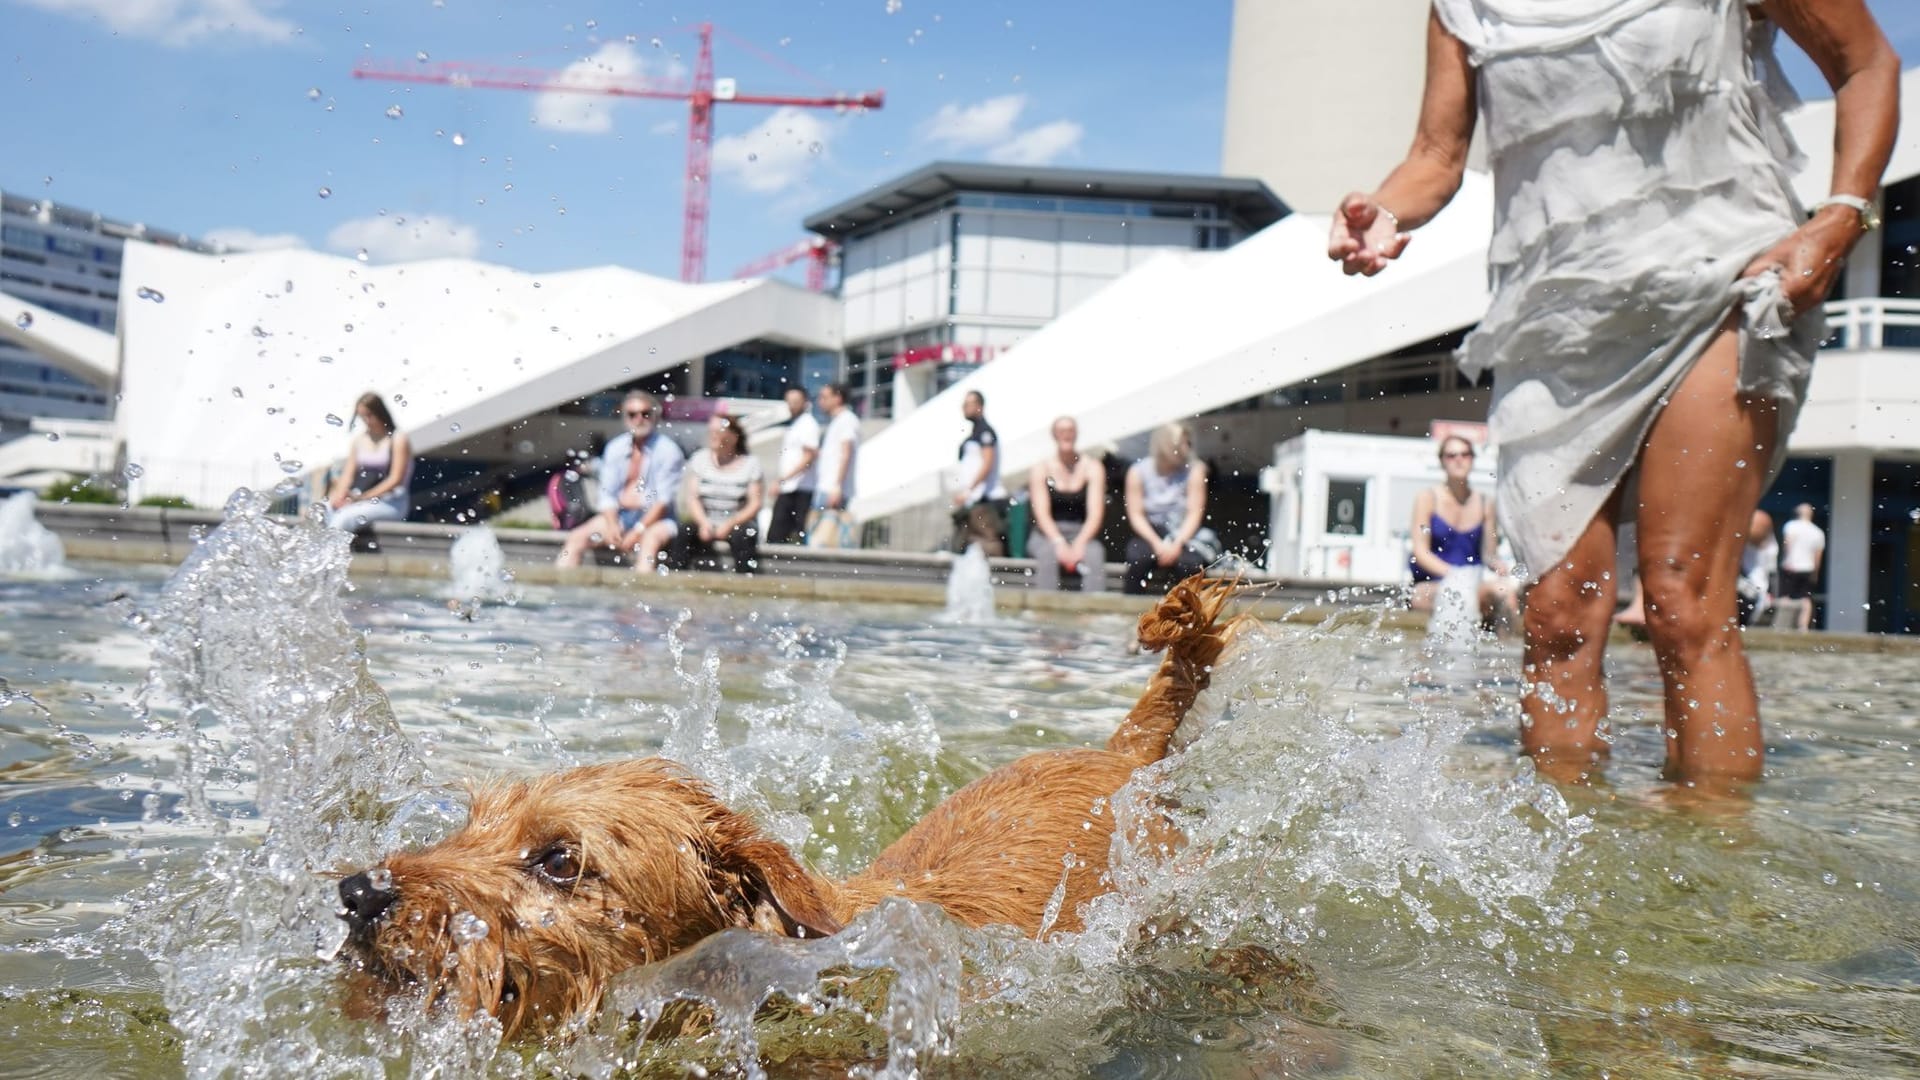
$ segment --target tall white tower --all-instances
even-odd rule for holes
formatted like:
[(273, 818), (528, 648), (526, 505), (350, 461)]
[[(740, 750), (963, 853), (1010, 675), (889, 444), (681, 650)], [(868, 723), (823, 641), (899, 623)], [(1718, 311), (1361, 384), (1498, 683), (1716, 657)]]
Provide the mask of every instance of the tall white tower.
[(1424, 82), (1426, 30), (1430, 0), (1235, 0), (1229, 61), (1222, 168), (1224, 175), (1258, 177), (1295, 210), (1326, 213), (1350, 190), (1372, 190), (1401, 159), (1412, 139)]

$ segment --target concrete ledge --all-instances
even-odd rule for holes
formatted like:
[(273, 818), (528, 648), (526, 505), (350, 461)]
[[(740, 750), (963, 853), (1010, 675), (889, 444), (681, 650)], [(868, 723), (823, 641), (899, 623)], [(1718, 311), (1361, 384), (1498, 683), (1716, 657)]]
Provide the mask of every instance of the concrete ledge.
[[(770, 546), (762, 548), (764, 569), (759, 575), (690, 571), (664, 575), (639, 573), (623, 565), (558, 568), (551, 563), (562, 537), (549, 530), (496, 529), (516, 581), (538, 585), (615, 587), (665, 598), (717, 594), (828, 602), (944, 606), (952, 555)], [(223, 520), (217, 511), (43, 503), (37, 510), (39, 522), (60, 535), (70, 560), (179, 565), (202, 532)], [(1425, 633), (1425, 614), (1371, 606), (1379, 591), (1340, 583), (1274, 580), (1263, 576), (1248, 579), (1253, 591), (1241, 606), (1264, 620), (1338, 628), (1364, 625), (1413, 634)], [(467, 526), (403, 523), (375, 525), (380, 551), (355, 553), (349, 574), (362, 580), (395, 577), (448, 581), (448, 549)], [(1039, 592), (1026, 585), (1031, 559), (991, 559), (997, 608), (1001, 613), (1138, 615), (1148, 609), (1152, 598), (1114, 593)], [(1877, 653), (1920, 656), (1920, 637), (1754, 628), (1744, 634), (1745, 646), (1753, 652)], [(1615, 643), (1635, 643), (1627, 629), (1615, 626), (1610, 639)]]

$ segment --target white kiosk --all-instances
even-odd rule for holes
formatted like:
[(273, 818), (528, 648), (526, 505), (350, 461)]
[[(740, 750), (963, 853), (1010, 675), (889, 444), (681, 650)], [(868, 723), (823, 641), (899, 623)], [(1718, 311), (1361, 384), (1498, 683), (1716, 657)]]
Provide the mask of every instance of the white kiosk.
[(1478, 452), (1471, 481), (1475, 489), (1491, 493), (1494, 488), (1497, 459), (1495, 449), (1487, 445), (1484, 424), (1436, 421), (1427, 439), (1311, 430), (1276, 446), (1274, 465), (1262, 471), (1262, 487), (1273, 497), (1268, 570), (1282, 578), (1392, 585), (1409, 580), (1410, 523), (1416, 493), (1444, 481), (1437, 451), (1439, 438), (1459, 434), (1474, 443)]

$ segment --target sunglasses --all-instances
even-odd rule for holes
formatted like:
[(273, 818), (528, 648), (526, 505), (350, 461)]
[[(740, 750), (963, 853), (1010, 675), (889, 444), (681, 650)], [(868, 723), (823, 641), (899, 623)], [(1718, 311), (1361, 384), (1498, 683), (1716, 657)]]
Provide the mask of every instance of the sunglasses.
[(1452, 451), (1442, 454), (1442, 459), (1473, 459), (1476, 455), (1470, 451)]
[(654, 415), (654, 410), (650, 408), (645, 408), (636, 410), (630, 409), (625, 411), (625, 415), (628, 419), (645, 418), (652, 418)]

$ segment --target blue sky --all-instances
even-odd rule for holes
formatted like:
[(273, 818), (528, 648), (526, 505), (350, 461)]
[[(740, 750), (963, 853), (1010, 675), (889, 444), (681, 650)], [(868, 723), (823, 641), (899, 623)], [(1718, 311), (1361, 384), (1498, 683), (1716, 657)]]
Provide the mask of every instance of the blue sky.
[[(0, 187), (162, 227), (244, 243), (292, 243), (385, 259), (451, 252), (543, 271), (613, 262), (672, 277), (679, 271), (686, 106), (356, 81), (348, 73), (359, 58), (459, 60), (559, 69), (578, 62), (648, 78), (681, 75), (694, 57), (691, 24), (708, 18), (754, 47), (720, 39), (716, 69), (749, 93), (886, 89), (886, 108), (867, 114), (720, 106), (708, 268), (711, 278), (801, 238), (803, 216), (937, 157), (1202, 172), (1218, 169), (1231, 2), (838, 0), (539, 2), (532, 0), (363, 0), (352, 9), (293, 0), (0, 0), (8, 123)], [(1870, 0), (1909, 63), (1920, 62), (1920, 5), (1910, 0)], [(1818, 87), (1807, 64), (1796, 62), (1795, 80)]]

